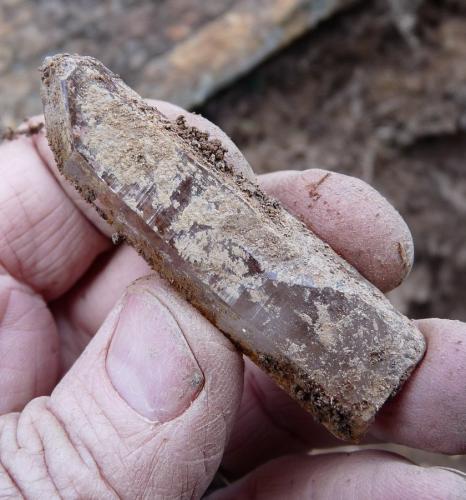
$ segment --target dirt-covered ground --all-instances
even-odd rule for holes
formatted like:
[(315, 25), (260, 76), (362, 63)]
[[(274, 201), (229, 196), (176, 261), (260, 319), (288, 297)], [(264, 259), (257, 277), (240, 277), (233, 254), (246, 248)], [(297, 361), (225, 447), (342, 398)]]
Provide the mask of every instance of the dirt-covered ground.
[(466, 2), (425, 0), (417, 15), (417, 25), (411, 30), (402, 30), (386, 1), (362, 2), (359, 6), (332, 18), (233, 86), (212, 99), (200, 110), (230, 134), (259, 173), (282, 169), (302, 169), (317, 166), (358, 176), (370, 182), (387, 196), (407, 220), (412, 230), (416, 248), (416, 264), (410, 278), (392, 297), (412, 317), (438, 316), (466, 320)]

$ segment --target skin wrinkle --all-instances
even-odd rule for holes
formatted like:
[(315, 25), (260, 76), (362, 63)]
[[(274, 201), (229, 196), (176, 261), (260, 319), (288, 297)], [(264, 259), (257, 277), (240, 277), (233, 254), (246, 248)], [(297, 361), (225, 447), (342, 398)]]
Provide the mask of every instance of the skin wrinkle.
[[(49, 269), (38, 269), (35, 274), (33, 272), (31, 276), (37, 279), (55, 274), (63, 274), (64, 265), (68, 260), (76, 258), (79, 254), (80, 250), (75, 244), (67, 245), (68, 242), (71, 243), (75, 242), (78, 235), (72, 234), (76, 232), (76, 226), (72, 224), (72, 218), (78, 215), (73, 213), (59, 230), (64, 231), (65, 235), (63, 238), (60, 238), (56, 245), (52, 247), (51, 251), (43, 259), (53, 259), (53, 268)], [(69, 247), (70, 251), (66, 252), (61, 251), (60, 246)], [(70, 226), (70, 230), (67, 230), (67, 226)], [(53, 256), (57, 253), (56, 257)]]
[(192, 500), (196, 500), (198, 497), (197, 492), (200, 485), (200, 482), (198, 478), (196, 478), (193, 484), (193, 486), (191, 490), (191, 494), (190, 499)]
[[(167, 438), (160, 440), (160, 444), (154, 448), (154, 450), (151, 456), (150, 464), (149, 469), (155, 472), (159, 467), (159, 463), (162, 458), (166, 456), (165, 450), (169, 441)], [(133, 449), (133, 453), (137, 452)], [(127, 456), (131, 456), (131, 454)], [(141, 450), (136, 450), (139, 451)]]
[[(151, 448), (153, 443), (157, 441), (156, 437), (152, 434), (145, 431), (140, 431), (140, 432), (124, 436), (121, 440), (133, 440), (138, 444), (137, 449), (130, 450), (127, 454), (123, 455), (120, 454), (121, 459), (124, 461), (129, 458), (132, 458), (134, 454), (137, 454), (141, 449), (146, 447)], [(163, 440), (162, 444), (157, 447), (158, 452), (162, 450), (166, 443)], [(144, 435), (147, 434), (147, 436)]]
[[(163, 450), (165, 450), (169, 441), (167, 438), (161, 440), (160, 444), (156, 447), (155, 451), (152, 455), (149, 464), (150, 464), (149, 469), (154, 472), (161, 468), (159, 465), (160, 461), (166, 456), (166, 453), (162, 453)], [(150, 487), (149, 481), (146, 485), (146, 488)]]
[[(0, 286), (0, 304), (5, 304), (5, 306), (1, 309), (0, 313), (1, 317), (0, 322), (0, 328), (4, 328), (4, 321), (7, 310), (8, 311), (11, 301), (12, 293), (15, 288), (11, 287)], [(0, 280), (0, 284), (3, 285), (3, 281), (9, 281), (13, 279), (8, 275), (8, 278)], [(4, 296), (6, 292), (6, 297)]]
[[(24, 268), (29, 267), (32, 269), (37, 268), (40, 261), (36, 261), (35, 255), (40, 252), (37, 251), (43, 247), (52, 246), (51, 254), (57, 253), (62, 254), (59, 250), (56, 245), (50, 245), (54, 242), (51, 237), (56, 234), (56, 229), (54, 230), (53, 225), (50, 225), (48, 220), (62, 211), (63, 201), (60, 201), (59, 205), (54, 207), (34, 224), (30, 219), (29, 225), (17, 239), (25, 239), (28, 245), (34, 248), (34, 252), (27, 251), (23, 253), (29, 254), (29, 257), (33, 262), (32, 266), (26, 259), (20, 259), (22, 267), (21, 273), (23, 277), (21, 281), (26, 282), (35, 277), (39, 277), (43, 274), (50, 274), (53, 269), (36, 269), (36, 274), (29, 272), (29, 280), (24, 279)], [(64, 225), (59, 228), (65, 230), (66, 226), (70, 224), (67, 218)], [(10, 241), (10, 248), (18, 255), (17, 251), (13, 249), (13, 244), (16, 240)], [(39, 232), (41, 236), (41, 240), (36, 239)], [(63, 261), (66, 256), (58, 255)], [(58, 243), (62, 243), (64, 239), (60, 238)], [(65, 238), (69, 237), (65, 231)], [(56, 263), (55, 259), (52, 259), (52, 262)], [(39, 293), (42, 291), (38, 289), (37, 292)], [(50, 258), (49, 254), (46, 258)]]
[[(25, 386), (11, 393), (12, 394), (19, 395), (24, 394), (24, 395), (29, 397), (31, 393), (31, 388), (29, 384), (27, 385), (29, 386)], [(7, 367), (9, 366), (3, 367), (2, 365), (2, 372), (3, 370), (7, 371), (16, 372), (16, 373), (18, 377), (22, 376), (22, 370), (15, 367)], [(33, 386), (34, 384), (34, 389), (37, 389), (37, 378), (34, 374), (34, 379), (32, 382)], [(36, 390), (35, 394), (37, 394), (39, 390)], [(37, 365), (35, 368), (37, 369)]]
[[(89, 468), (89, 464), (82, 455), (81, 450), (83, 448), (85, 449), (88, 455), (92, 460), (92, 465), (98, 470), (98, 466), (92, 454), (82, 441), (78, 444), (71, 444), (75, 450), (77, 455), (81, 461), (82, 465)], [(46, 409), (49, 413), (58, 423), (70, 444), (74, 442), (65, 424), (60, 417), (58, 413), (54, 411), (53, 407), (51, 405), (47, 405)]]
[[(219, 417), (214, 417), (213, 421), (209, 419), (206, 423), (201, 426), (196, 428), (196, 432), (203, 431), (203, 434), (201, 450), (203, 458), (202, 461), (203, 469), (203, 477), (208, 477), (207, 459), (211, 463), (212, 461), (216, 461), (217, 456), (221, 457), (223, 454), (224, 446), (222, 446), (220, 451), (216, 455), (212, 455), (207, 458), (206, 449), (208, 442), (209, 428), (213, 427), (213, 422)], [(209, 391), (207, 389), (205, 392), (205, 402), (207, 409), (206, 413), (209, 415), (211, 414), (210, 405)], [(219, 414), (221, 415), (225, 423), (225, 419), (222, 410)], [(193, 495), (197, 488), (197, 484), (192, 490)], [(225, 432), (222, 432), (223, 436), (225, 436)], [(198, 480), (195, 482), (198, 483)]]
[[(51, 235), (53, 235), (55, 232), (49, 223), (52, 218), (56, 216), (56, 214), (63, 211), (67, 204), (65, 199), (60, 199), (57, 204), (50, 208), (45, 214), (41, 214), (41, 216), (39, 220), (28, 228), (27, 231), (29, 231), (34, 228), (40, 229), (38, 230), (44, 237), (44, 241), (41, 243), (44, 243), (48, 241)], [(69, 218), (73, 216), (73, 211), (68, 214)], [(64, 224), (68, 224), (68, 216)], [(47, 230), (50, 230), (50, 234), (47, 234)], [(40, 227), (44, 225), (44, 228)]]
[[(24, 272), (22, 263), (20, 258), (17, 252), (11, 244), (9, 239), (9, 235), (3, 231), (3, 229), (0, 224), (1, 237), (2, 235), (1, 241), (6, 243), (16, 261), (15, 267), (18, 271), (18, 280), (24, 282)], [(19, 207), (22, 211), (22, 215), (21, 220), (25, 219), (27, 222), (29, 227), (32, 227), (31, 220), (30, 222), (29, 216), (23, 205), (22, 201), (16, 189), (7, 176), (2, 179), (2, 182), (7, 183), (14, 194), (14, 198), (19, 202)], [(11, 214), (4, 214), (9, 217)], [(9, 267), (3, 266), (7, 269)]]
[(19, 485), (15, 480), (8, 470), (3, 464), (1, 458), (0, 461), (0, 480), (2, 476), (6, 478), (11, 484), (14, 491), (10, 492), (11, 494), (15, 493), (15, 497), (20, 496), (20, 498), (25, 499), (26, 499), (24, 493)]
[[(203, 439), (202, 443), (201, 450), (203, 457), (203, 465), (202, 463), (204, 469), (203, 473), (203, 477), (208, 477), (207, 463), (207, 459), (205, 451), (206, 446), (208, 441), (207, 437), (208, 433), (208, 427), (212, 427), (212, 422), (210, 419), (207, 424), (200, 427), (203, 431)], [(210, 412), (211, 414), (210, 407), (210, 402), (209, 393), (208, 389), (205, 393), (205, 403), (207, 407), (207, 411), (210, 416)], [(197, 488), (197, 484), (192, 490), (192, 496)], [(222, 456), (224, 447), (222, 445)], [(210, 457), (210, 462), (212, 461), (213, 457)], [(199, 426), (197, 429), (199, 430)]]
[[(228, 432), (227, 417), (224, 408), (222, 407), (218, 416), (219, 419), (220, 417), (223, 421), (222, 434), (222, 443), (223, 445), (216, 455), (210, 455), (209, 460), (211, 462), (216, 460), (217, 456), (223, 456), (225, 450), (232, 431), (232, 427)], [(205, 446), (207, 443), (207, 426), (204, 425), (200, 428), (204, 429), (204, 445), (202, 448), (203, 453), (205, 458)], [(210, 407), (210, 402), (209, 395), (210, 391), (206, 391), (206, 395), (205, 397), (206, 403), (208, 410)], [(204, 462), (204, 466), (205, 476), (208, 472), (206, 462)], [(231, 344), (228, 342), (222, 344), (222, 349), (224, 345), (228, 348)], [(217, 419), (217, 416), (213, 421), (214, 423)], [(216, 434), (217, 440), (220, 437)], [(244, 372), (244, 365), (243, 367), (243, 374)], [(210, 425), (212, 428), (212, 421)]]
[[(94, 395), (92, 393), (86, 386), (85, 382), (81, 380), (78, 380), (79, 386), (78, 394), (82, 391), (89, 399), (96, 406), (92, 409), (96, 411), (98, 416), (103, 417), (112, 430), (121, 441), (123, 437), (113, 423), (111, 419), (100, 406)], [(82, 398), (73, 398), (77, 406), (81, 410), (81, 414), (85, 421), (83, 424), (87, 428), (92, 429), (92, 423), (88, 415), (88, 411), (86, 411), (82, 405)], [(93, 436), (102, 447), (105, 443), (100, 442), (99, 436), (96, 432), (93, 432)], [(91, 455), (94, 460), (95, 463), (95, 458)], [(95, 417), (95, 412), (92, 416)]]
[[(79, 440), (79, 443), (75, 443), (74, 447), (85, 466), (89, 468), (89, 464), (83, 457), (79, 450), (83, 447), (86, 451), (88, 456), (91, 460), (91, 462), (98, 474), (105, 480), (102, 475), (99, 464), (91, 450), (91, 447), (83, 440)], [(74, 398), (77, 405), (81, 412), (81, 417), (85, 420), (80, 426), (87, 429), (92, 429), (92, 423), (87, 415), (87, 412), (82, 408), (80, 399)], [(51, 412), (60, 423), (62, 428), (67, 435), (70, 442), (72, 443), (75, 441), (67, 429), (65, 422), (60, 418), (59, 413), (51, 409), (52, 405), (49, 405)], [(80, 389), (95, 402), (95, 400), (88, 390), (86, 390), (83, 383)], [(104, 447), (105, 443), (100, 442), (98, 435), (94, 431), (93, 436), (99, 445)], [(115, 428), (111, 422), (99, 408), (99, 414), (105, 417), (106, 420), (115, 431)], [(75, 430), (74, 434), (78, 435), (81, 434), (79, 430)], [(118, 431), (116, 433), (119, 438)]]
[[(0, 225), (0, 231), (1, 243), (2, 247), (0, 247), (2, 249), (2, 253), (4, 253), (3, 247), (7, 249), (10, 259), (12, 256), (15, 261), (13, 265), (14, 268), (19, 270), (18, 275), (18, 281), (23, 281), (21, 274), (22, 273), (20, 261), (18, 254), (14, 247), (12, 245), (10, 241), (8, 241), (8, 236)], [(4, 274), (10, 274), (9, 270), (7, 265), (1, 263), (2, 269), (4, 270)], [(28, 244), (32, 244), (29, 241)]]
[[(139, 431), (129, 434), (125, 434), (123, 435), (119, 433), (119, 435), (122, 441), (129, 441), (137, 443), (138, 448), (151, 447), (156, 440), (156, 438), (150, 433), (145, 430), (144, 431), (138, 430)], [(133, 454), (138, 452), (134, 450), (130, 450), (128, 453), (123, 455), (120, 452), (120, 456), (122, 460), (126, 460), (128, 458), (132, 458)]]
[[(5, 464), (2, 455), (2, 448), (0, 445), (0, 466), (4, 469), (6, 473), (17, 489), (20, 493), (23, 498), (28, 498), (24, 490), (11, 472)], [(44, 466), (45, 473), (44, 478), (47, 482), (47, 478), (51, 482), (58, 496), (59, 494), (55, 484), (53, 480), (47, 473), (48, 472), (47, 465), (45, 459), (44, 450), (42, 446), (42, 450), (38, 450), (33, 454), (38, 457), (39, 457)], [(11, 436), (15, 438), (15, 449), (10, 451), (11, 454), (15, 454), (22, 448), (19, 444), (19, 440), (17, 434), (21, 420), (19, 417), (20, 414), (17, 416), (15, 424), (14, 429), (10, 431)], [(40, 441), (40, 436), (33, 424), (31, 430), (36, 431), (36, 435)], [(2, 433), (4, 429), (0, 429), (0, 433)], [(34, 424), (33, 419), (30, 423)]]
[(186, 464), (184, 472), (182, 476), (183, 479), (182, 484), (183, 485), (180, 491), (179, 495), (181, 499), (186, 498), (186, 494), (191, 490), (189, 486), (190, 486), (190, 475), (189, 466), (190, 465)]
[[(19, 494), (21, 498), (25, 498), (24, 493), (19, 485), (16, 481), (13, 475), (12, 476), (5, 465), (4, 465), (2, 456), (3, 452), (3, 448), (2, 444), (3, 438), (3, 434), (5, 431), (5, 425), (2, 423), (7, 419), (0, 418), (0, 467), (5, 473), (5, 474)], [(18, 423), (18, 414), (10, 414), (9, 420), (14, 419), (16, 424)], [(14, 437), (15, 441), (16, 448), (18, 448), (18, 441), (17, 437), (13, 432), (12, 437)]]
[[(200, 443), (196, 443), (196, 448), (192, 449), (188, 446), (190, 454), (195, 454), (194, 459), (190, 456), (186, 459), (182, 457), (177, 457), (178, 461), (188, 467), (191, 466), (202, 466), (203, 470), (203, 474), (202, 477), (208, 477), (209, 474), (208, 465), (218, 460), (223, 454), (223, 446), (215, 446), (220, 449), (214, 453), (207, 453), (207, 448), (211, 448), (213, 446), (208, 446), (209, 442), (214, 442), (214, 445), (218, 445), (220, 439), (224, 442), (225, 432), (221, 437), (216, 433), (212, 435), (210, 441), (205, 437), (209, 434), (207, 432), (203, 432), (203, 436)], [(197, 426), (194, 432), (195, 432), (197, 437), (199, 433)], [(208, 411), (204, 412), (209, 415), (212, 414)]]
[(54, 478), (54, 474), (50, 470), (45, 449), (44, 448), (42, 453), (43, 454), (41, 454), (45, 472), (46, 477), (47, 477), (53, 486), (58, 497), (58, 498), (63, 499), (63, 497), (60, 492), (60, 490), (57, 485)]
[[(61, 200), (59, 205), (54, 207), (49, 213), (36, 224), (35, 232), (40, 232), (43, 240), (36, 248), (39, 249), (44, 246), (50, 246), (52, 249), (46, 257), (44, 254), (44, 259), (53, 259), (55, 269), (39, 269), (36, 270), (36, 274), (32, 274), (31, 277), (39, 278), (44, 274), (48, 274), (52, 272), (61, 272), (62, 263), (71, 257), (70, 255), (62, 252), (59, 245), (68, 246), (65, 244), (69, 241), (74, 241), (76, 237), (75, 230), (78, 214), (75, 212), (68, 213), (64, 223), (59, 229), (63, 234), (58, 237), (56, 228), (48, 224), (48, 219), (53, 217), (58, 213), (63, 212), (62, 205), (65, 205), (65, 201)], [(75, 252), (75, 246), (71, 246), (71, 253)], [(55, 243), (52, 237), (59, 238)], [(47, 229), (51, 233), (47, 236)], [(46, 230), (41, 230), (43, 225)]]
[[(108, 490), (117, 498), (119, 497), (112, 485), (108, 482), (92, 452), (90, 447), (86, 445), (85, 441), (80, 440), (79, 446), (75, 441), (70, 434), (64, 421), (61, 419), (59, 414), (54, 410), (53, 405), (47, 404), (46, 408), (43, 408), (54, 418), (65, 435), (72, 448), (75, 452), (75, 456), (81, 461), (81, 463), (90, 473), (95, 472)], [(93, 470), (90, 469), (88, 462), (84, 460), (79, 448), (84, 448), (91, 459), (92, 460)]]
[[(205, 435), (209, 429), (209, 427), (213, 427), (213, 425), (216, 421), (222, 419), (225, 423), (225, 416), (221, 410), (218, 414), (214, 414), (214, 418), (207, 421), (201, 425), (197, 427), (196, 428), (196, 432), (198, 432), (203, 431)], [(208, 411), (210, 415), (209, 400), (208, 391), (207, 391), (205, 396), (205, 400), (207, 408), (207, 413)]]
[[(20, 315), (15, 315), (14, 324), (3, 325), (3, 319), (5, 318), (0, 319), (0, 328), (6, 327), (12, 329), (13, 325), (20, 323), (24, 320), (26, 320), (30, 315), (34, 316), (38, 311), (42, 310), (45, 306), (45, 304), (36, 305), (37, 310), (30, 308), (26, 310), (22, 311)], [(4, 313), (8, 310), (12, 298), (15, 293), (22, 295), (27, 293), (24, 286), (22, 287), (13, 287), (8, 289), (8, 299), (6, 307)], [(28, 328), (22, 327), (21, 330), (25, 332), (36, 332), (36, 327), (32, 327)], [(37, 296), (34, 294), (29, 294), (30, 298), (34, 299)], [(27, 320), (25, 323), (29, 323)]]
[[(204, 459), (203, 466), (204, 464), (204, 476), (208, 477), (207, 458), (210, 464), (211, 463), (222, 457), (231, 432), (228, 432), (227, 418), (223, 407), (216, 411), (212, 412), (210, 406), (210, 390), (205, 390), (205, 403), (207, 407), (206, 413), (209, 414), (213, 413), (214, 417), (196, 428), (196, 432), (203, 431), (203, 445), (201, 447)], [(208, 456), (205, 451), (208, 441), (208, 435), (211, 435), (216, 427), (215, 423), (220, 419), (224, 422), (220, 429), (216, 430), (215, 435), (217, 441), (222, 441), (221, 449), (215, 454)], [(206, 348), (207, 343), (203, 342), (201, 347)], [(218, 368), (222, 371), (222, 366)]]

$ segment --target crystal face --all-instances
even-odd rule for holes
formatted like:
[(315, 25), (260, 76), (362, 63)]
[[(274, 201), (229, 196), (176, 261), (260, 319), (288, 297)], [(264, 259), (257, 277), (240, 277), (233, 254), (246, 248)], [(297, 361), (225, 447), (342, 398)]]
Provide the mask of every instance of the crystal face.
[(213, 154), (208, 156), (200, 149), (218, 151), (218, 145), (206, 140), (203, 147), (188, 139), (155, 108), (149, 105), (99, 62), (89, 57), (59, 55), (46, 60), (42, 68), (42, 92), (48, 139), (61, 172), (114, 228), (116, 233), (136, 248), (146, 260), (247, 355), (272, 376), (275, 381), (334, 434), (345, 440), (358, 441), (384, 402), (396, 392), (421, 358), (425, 349), (424, 339), (413, 323), (394, 309), (382, 293), (276, 202), (265, 195), (250, 180), (236, 174)]

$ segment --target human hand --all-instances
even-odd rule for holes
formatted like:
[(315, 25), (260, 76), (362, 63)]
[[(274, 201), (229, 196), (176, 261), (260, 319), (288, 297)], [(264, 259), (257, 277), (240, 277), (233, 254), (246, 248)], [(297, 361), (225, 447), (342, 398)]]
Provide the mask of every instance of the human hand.
[[(151, 272), (135, 251), (124, 245), (113, 249), (109, 238), (111, 231), (59, 176), (43, 132), (31, 137), (21, 137), (0, 146), (0, 263), (2, 270), (0, 285), (0, 395), (0, 491), (3, 496), (35, 498), (195, 498), (201, 496), (221, 462), (227, 477), (242, 479), (215, 494), (215, 498), (458, 498), (466, 496), (465, 480), (450, 471), (420, 468), (384, 451), (307, 457), (305, 450), (337, 444), (335, 440), (247, 360), (243, 369), (241, 357), (218, 331), (156, 276), (147, 277), (126, 288), (132, 281)], [(313, 170), (301, 173), (287, 171), (261, 177), (261, 184), (384, 292), (398, 285), (411, 265), (412, 243), (407, 227), (390, 205), (365, 183), (339, 174)], [(367, 440), (380, 439), (447, 453), (466, 453), (466, 326), (458, 322), (427, 320), (418, 323), (429, 344), (425, 358), (396, 399), (384, 406)], [(221, 133), (199, 117), (188, 115), (189, 120), (217, 135)], [(238, 152), (228, 143), (238, 169), (248, 168)], [(158, 103), (164, 113), (175, 117), (181, 111), (174, 106)]]

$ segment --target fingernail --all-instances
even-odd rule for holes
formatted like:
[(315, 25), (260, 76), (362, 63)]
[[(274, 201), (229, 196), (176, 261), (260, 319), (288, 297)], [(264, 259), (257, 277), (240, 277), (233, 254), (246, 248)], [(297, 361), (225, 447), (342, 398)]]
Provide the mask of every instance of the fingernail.
[(108, 353), (106, 363), (107, 371), (114, 387), (123, 399), (139, 414), (153, 421), (166, 422), (182, 414), (196, 398), (204, 384), (204, 376), (177, 322), (169, 310), (151, 293), (146, 289), (134, 289), (125, 296)]

